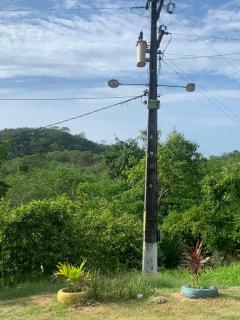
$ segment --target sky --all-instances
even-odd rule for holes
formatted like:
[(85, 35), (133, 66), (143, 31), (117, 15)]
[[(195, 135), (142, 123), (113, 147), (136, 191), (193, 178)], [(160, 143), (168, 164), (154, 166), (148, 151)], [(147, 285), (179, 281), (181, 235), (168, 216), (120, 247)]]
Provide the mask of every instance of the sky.
[[(136, 68), (136, 43), (139, 32), (143, 31), (145, 40), (149, 42), (149, 12), (144, 9), (129, 9), (138, 6), (145, 6), (145, 0), (117, 1), (101, 0), (1, 0), (0, 11), (0, 129), (23, 127), (40, 127), (125, 100), (126, 97), (141, 95), (146, 86), (121, 86), (116, 89), (111, 89), (106, 85), (109, 79), (117, 79), (123, 83), (148, 83), (148, 67)], [(199, 149), (205, 156), (218, 155), (240, 149), (240, 17), (240, 0), (225, 1), (215, 0), (198, 2), (191, 0), (175, 0), (176, 7), (173, 15), (169, 15), (164, 8), (158, 23), (166, 25), (171, 36), (165, 36), (161, 44), (161, 51), (165, 50), (164, 59), (159, 67), (158, 83), (165, 85), (184, 85), (188, 82), (195, 82), (197, 92), (189, 93), (181, 88), (171, 88), (159, 87), (161, 105), (158, 115), (158, 123), (163, 142), (171, 131), (176, 130), (183, 133), (186, 138), (199, 144)], [(90, 140), (101, 142), (112, 143), (116, 137), (123, 140), (137, 137), (147, 124), (147, 107), (140, 99), (89, 116), (65, 123), (61, 126), (68, 127), (74, 135), (83, 131)], [(125, 97), (116, 99), (58, 101), (7, 101), (1, 99), (68, 98), (72, 97)], [(100, 9), (102, 8), (118, 8), (113, 10)], [(69, 9), (62, 12), (58, 9)]]

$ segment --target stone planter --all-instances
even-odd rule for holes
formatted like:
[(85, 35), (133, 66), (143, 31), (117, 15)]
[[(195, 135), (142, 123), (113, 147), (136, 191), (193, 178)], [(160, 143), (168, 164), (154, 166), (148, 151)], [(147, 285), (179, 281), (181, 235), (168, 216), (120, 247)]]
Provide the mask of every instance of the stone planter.
[(58, 291), (57, 296), (57, 300), (61, 303), (63, 303), (69, 305), (79, 304), (83, 303), (88, 299), (90, 292), (91, 291), (87, 290), (80, 292), (68, 292), (68, 290), (66, 289), (62, 289)]
[(193, 288), (189, 286), (185, 285), (184, 284), (181, 288), (181, 295), (186, 296), (186, 297), (195, 299), (200, 298), (217, 297), (219, 293), (217, 288), (213, 286), (207, 287), (209, 288)]

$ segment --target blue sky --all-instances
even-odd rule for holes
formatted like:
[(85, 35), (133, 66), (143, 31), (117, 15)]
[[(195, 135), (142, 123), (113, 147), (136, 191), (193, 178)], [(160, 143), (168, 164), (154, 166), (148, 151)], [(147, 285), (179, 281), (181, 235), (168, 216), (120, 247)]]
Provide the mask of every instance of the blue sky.
[[(121, 1), (97, 0), (93, 1), (77, 0), (1, 0), (0, 9), (13, 9), (84, 8), (84, 11), (52, 12), (48, 11), (38, 12), (0, 12), (0, 98), (45, 98), (127, 96), (140, 95), (145, 87), (120, 87), (114, 90), (107, 87), (107, 81), (113, 77), (123, 82), (133, 83), (139, 82), (146, 83), (148, 78), (148, 68), (136, 69), (136, 42), (139, 31), (143, 30), (145, 39), (149, 41), (149, 21), (148, 12), (144, 10), (101, 10), (95, 9), (101, 7), (142, 6), (146, 4), (143, 0)], [(200, 146), (200, 151), (207, 155), (229, 152), (240, 148), (240, 89), (240, 42), (236, 40), (212, 39), (184, 36), (175, 34), (210, 36), (216, 36), (240, 39), (240, 0), (220, 1), (203, 1), (197, 6), (197, 2), (188, 0), (184, 1), (176, 0), (175, 15), (162, 14), (160, 22), (168, 25), (168, 31), (173, 33), (172, 40), (166, 51), (166, 62), (182, 76), (177, 75), (171, 68), (163, 63), (159, 77), (159, 84), (185, 84), (186, 80), (196, 82), (197, 89), (195, 93), (188, 93), (180, 89), (172, 89), (160, 88), (161, 98), (161, 108), (159, 112), (159, 125), (163, 139), (174, 129), (184, 133), (187, 138), (197, 142)], [(112, 104), (119, 100), (108, 100), (95, 101), (48, 101), (44, 102), (34, 101), (0, 101), (0, 129), (20, 127), (38, 127)], [(84, 132), (90, 140), (112, 142), (116, 136), (122, 139), (136, 137), (141, 129), (145, 129), (147, 121), (147, 110), (145, 105), (138, 101), (67, 123), (62, 126), (69, 126), (72, 133)], [(186, 55), (215, 55), (218, 54), (235, 54), (224, 57), (172, 60)], [(165, 37), (162, 43), (162, 50), (166, 47), (169, 37)]]

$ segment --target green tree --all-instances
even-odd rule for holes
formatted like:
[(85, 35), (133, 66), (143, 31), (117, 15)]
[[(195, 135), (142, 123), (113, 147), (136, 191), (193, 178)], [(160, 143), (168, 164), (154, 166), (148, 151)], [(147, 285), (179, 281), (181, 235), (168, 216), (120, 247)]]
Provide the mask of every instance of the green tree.
[(144, 150), (139, 147), (136, 139), (129, 139), (126, 141), (122, 141), (116, 138), (116, 143), (108, 147), (104, 154), (104, 161), (106, 166), (109, 171), (110, 176), (113, 178), (120, 178), (118, 177), (126, 178), (126, 171), (131, 168), (135, 166), (144, 155)]
[(54, 151), (73, 150), (90, 151), (94, 152), (99, 153), (106, 149), (106, 146), (99, 144), (89, 140), (81, 135), (74, 135), (70, 134), (66, 128), (62, 128), (52, 127), (54, 128), (37, 129), (29, 128), (7, 129), (0, 131), (0, 139), (7, 141), (8, 145), (8, 153), (10, 158), (20, 157), (24, 155), (30, 155), (38, 153), (45, 153)]
[[(195, 203), (200, 201), (201, 194), (200, 189), (200, 181), (203, 175), (203, 166), (205, 162), (201, 154), (197, 151), (198, 145), (185, 139), (183, 135), (174, 131), (174, 132), (170, 134), (166, 142), (159, 143), (158, 150), (158, 181), (159, 191), (158, 196), (159, 206), (161, 210), (161, 215), (170, 210), (184, 211), (185, 209), (190, 208)], [(143, 199), (145, 173), (145, 159), (141, 159), (139, 163), (132, 169), (128, 171), (128, 181), (133, 191), (137, 195)]]
[(188, 140), (181, 134), (174, 131), (168, 138), (167, 141), (159, 146), (158, 158), (159, 186), (159, 203), (166, 206), (170, 209), (179, 210), (181, 211), (192, 206), (192, 205), (200, 200), (200, 181), (203, 175), (202, 171), (203, 157), (197, 150), (199, 146), (197, 144)]
[(134, 199), (132, 192), (128, 190), (128, 186), (126, 182), (122, 179), (109, 179), (107, 172), (101, 172), (103, 173), (95, 174), (90, 176), (83, 182), (79, 184), (77, 191), (77, 198), (81, 208), (83, 211), (92, 212), (99, 215), (99, 211), (107, 210), (112, 213), (113, 216), (120, 216), (125, 213), (130, 214), (137, 216), (139, 212), (139, 205), (142, 206), (142, 202), (140, 199), (140, 203)]
[(8, 156), (7, 152), (7, 148), (6, 144), (2, 144), (4, 143), (0, 144), (0, 166), (4, 160), (5, 161), (6, 161)]
[(16, 207), (22, 204), (26, 204), (33, 200), (53, 199), (63, 195), (70, 199), (75, 199), (78, 186), (81, 182), (85, 182), (90, 174), (86, 170), (81, 170), (70, 165), (66, 165), (56, 164), (55, 162), (51, 162), (48, 167), (38, 168), (34, 168), (33, 170), (20, 172), (15, 175), (8, 176), (6, 180), (10, 187), (5, 197), (5, 202), (11, 207)]
[(231, 255), (237, 257), (240, 249), (240, 163), (232, 163), (224, 164), (219, 171), (206, 176), (202, 181), (202, 200), (200, 204), (194, 206), (183, 213), (171, 212), (164, 220), (161, 229), (163, 233), (163, 237), (161, 247), (162, 261), (168, 265), (174, 261), (175, 266), (180, 259), (184, 244), (191, 245), (198, 239), (203, 239), (207, 250), (212, 254), (217, 251), (223, 256)]
[[(8, 156), (7, 149), (7, 145), (5, 143), (1, 143), (3, 144), (0, 144), (0, 169), (2, 165), (5, 161), (6, 161)], [(8, 189), (8, 185), (3, 179), (1, 174), (0, 177), (0, 199), (5, 195)]]

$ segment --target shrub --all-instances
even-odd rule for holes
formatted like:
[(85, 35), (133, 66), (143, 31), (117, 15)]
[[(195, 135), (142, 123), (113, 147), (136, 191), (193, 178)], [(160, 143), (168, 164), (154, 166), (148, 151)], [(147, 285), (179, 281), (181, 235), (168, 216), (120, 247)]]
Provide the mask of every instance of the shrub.
[(77, 240), (77, 235), (75, 231), (74, 214), (75, 208), (71, 201), (62, 199), (51, 201), (35, 201), (27, 205), (25, 205), (13, 211), (4, 219), (0, 234), (0, 242), (1, 256), (0, 267), (1, 275), (7, 277), (14, 277), (14, 279), (21, 280), (35, 274), (41, 273), (41, 265), (45, 273), (52, 273), (59, 261), (76, 261), (78, 256), (78, 252), (76, 244)]
[(185, 245), (192, 246), (198, 238), (204, 239), (206, 254), (217, 254), (222, 257), (221, 262), (222, 264), (224, 259), (231, 256), (235, 258), (239, 256), (240, 242), (240, 211), (239, 204), (229, 205), (214, 208), (210, 205), (202, 204), (201, 206), (193, 207), (189, 210), (183, 213), (178, 213), (172, 212), (165, 218), (161, 228), (163, 236), (161, 245), (161, 257), (165, 266), (176, 266), (180, 261)]
[(202, 246), (203, 242), (199, 240), (198, 240), (196, 244), (195, 249), (193, 250), (189, 248), (188, 252), (185, 253), (183, 262), (183, 266), (191, 275), (191, 283), (192, 287), (196, 288), (200, 288), (200, 276), (203, 271), (203, 268), (205, 264), (209, 262), (210, 258), (211, 257), (208, 257), (204, 259), (202, 257)]
[(0, 273), (5, 279), (10, 278), (15, 281), (23, 280), (30, 277), (40, 275), (43, 268), (45, 274), (52, 274), (56, 269), (57, 263), (63, 263), (78, 264), (85, 259), (87, 259), (87, 267), (93, 270), (99, 269), (105, 272), (112, 270), (135, 268), (139, 266), (141, 262), (142, 232), (142, 228), (140, 220), (130, 215), (126, 214), (120, 217), (115, 217), (110, 213), (106, 212), (98, 215), (90, 213), (85, 213), (79, 212), (78, 204), (64, 198), (60, 198), (55, 200), (36, 201), (18, 208), (8, 213), (0, 215), (1, 226), (0, 229), (0, 249), (1, 253), (0, 264)]
[(187, 219), (188, 216), (185, 212), (184, 214), (175, 212), (171, 212), (164, 218), (163, 223), (160, 227), (161, 233), (161, 241), (159, 244), (159, 265), (166, 267), (171, 267), (169, 268), (175, 267), (181, 263), (182, 256), (185, 251), (187, 245), (191, 246), (194, 242), (194, 238), (191, 232), (191, 219)]
[(99, 269), (102, 271), (130, 269), (131, 268), (138, 268), (141, 263), (142, 235), (142, 226), (141, 221), (131, 215), (125, 214), (119, 217), (113, 216), (109, 211), (98, 215), (90, 213), (79, 218), (78, 227), (79, 240), (78, 244), (81, 255), (80, 260), (87, 259), (88, 268)]

